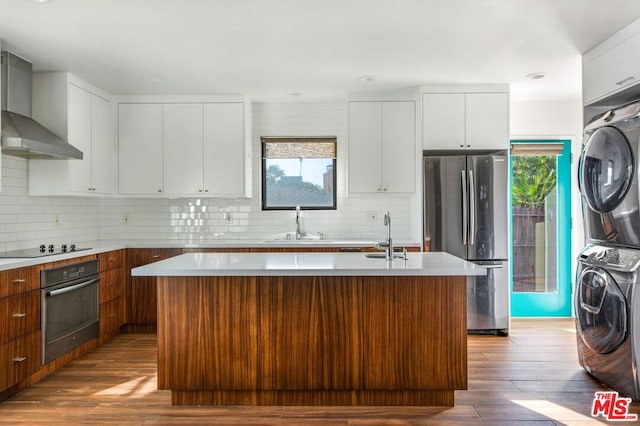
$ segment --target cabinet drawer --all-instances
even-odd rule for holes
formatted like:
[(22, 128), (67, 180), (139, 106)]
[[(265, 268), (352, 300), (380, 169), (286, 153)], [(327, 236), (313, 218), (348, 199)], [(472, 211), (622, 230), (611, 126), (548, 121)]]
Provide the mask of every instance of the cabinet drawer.
[(100, 254), (99, 253), (98, 257), (100, 264), (100, 272), (106, 271), (111, 269), (123, 267), (125, 264), (125, 250), (117, 250), (109, 252)]
[(0, 299), (0, 345), (32, 332), (40, 330), (40, 291), (34, 290), (29, 292), (16, 295), (6, 298)]
[(162, 260), (182, 254), (182, 249), (166, 248), (160, 248), (154, 249), (132, 249), (130, 252), (130, 257), (129, 259), (130, 267), (135, 267), (144, 265)]
[(100, 274), (100, 303), (105, 303), (117, 297), (124, 295), (126, 276), (126, 272), (124, 268), (117, 268), (108, 270)]
[(33, 333), (0, 346), (0, 391), (8, 388), (18, 383), (39, 370), (41, 360), (40, 351), (40, 332), (33, 332)]
[(25, 268), (19, 268), (0, 272), (0, 297), (5, 297), (40, 288), (39, 275), (39, 267), (29, 267)]
[(124, 324), (125, 310), (124, 297), (119, 297), (100, 305), (100, 344), (102, 344), (116, 336), (120, 331), (120, 327)]

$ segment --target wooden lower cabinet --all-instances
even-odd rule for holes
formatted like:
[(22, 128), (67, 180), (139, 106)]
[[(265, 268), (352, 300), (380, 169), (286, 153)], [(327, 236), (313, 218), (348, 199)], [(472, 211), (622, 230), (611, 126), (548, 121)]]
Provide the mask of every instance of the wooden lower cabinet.
[(40, 330), (40, 290), (34, 290), (9, 297), (0, 299), (0, 344), (4, 344), (21, 336)]
[(99, 343), (103, 344), (111, 339), (120, 333), (121, 326), (125, 323), (125, 303), (124, 296), (121, 296), (100, 305), (100, 334)]
[(128, 253), (129, 265), (128, 271), (130, 287), (128, 293), (127, 321), (128, 325), (128, 331), (155, 331), (157, 322), (157, 298), (156, 281), (154, 277), (130, 277), (130, 269), (169, 258), (183, 253), (181, 249), (166, 248), (160, 249), (129, 249)]
[(126, 320), (125, 316), (126, 308), (126, 284), (127, 280), (126, 261), (126, 250), (119, 250), (105, 253), (99, 255), (100, 265), (100, 312), (99, 343), (102, 344), (119, 334), (121, 326), (125, 324)]
[(41, 349), (40, 332), (36, 331), (19, 338), (11, 341), (0, 346), (0, 371), (3, 371), (0, 375), (0, 392), (15, 385), (38, 371), (41, 363)]

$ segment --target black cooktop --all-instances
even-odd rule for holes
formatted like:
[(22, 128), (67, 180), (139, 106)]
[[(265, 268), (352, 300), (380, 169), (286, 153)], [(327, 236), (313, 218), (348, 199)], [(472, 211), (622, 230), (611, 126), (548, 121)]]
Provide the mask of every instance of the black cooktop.
[(88, 247), (78, 247), (74, 244), (67, 245), (66, 243), (59, 246), (49, 245), (42, 245), (38, 248), (9, 251), (2, 253), (0, 251), (0, 258), (35, 258), (53, 255), (64, 254), (91, 249)]

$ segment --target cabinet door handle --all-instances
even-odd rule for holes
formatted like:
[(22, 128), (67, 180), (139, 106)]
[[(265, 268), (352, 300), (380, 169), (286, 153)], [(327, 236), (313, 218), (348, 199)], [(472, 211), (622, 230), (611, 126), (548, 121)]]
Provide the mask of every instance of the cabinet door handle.
[(617, 82), (616, 81), (616, 85), (620, 85), (618, 86), (624, 85), (624, 84), (629, 82), (635, 79), (635, 77), (631, 76), (630, 76), (626, 78)]
[(208, 189), (205, 189), (204, 192), (208, 192)]
[(16, 284), (21, 284), (26, 282), (28, 280), (24, 279), (14, 279), (12, 282)]
[(16, 313), (11, 316), (14, 318), (22, 318), (26, 317), (26, 313)]
[(158, 189), (157, 192), (161, 193), (162, 191), (162, 189)]
[(13, 361), (17, 363), (21, 363), (23, 362), (28, 358), (21, 356), (13, 358)]
[(387, 190), (387, 188), (384, 188), (383, 191), (386, 192)]

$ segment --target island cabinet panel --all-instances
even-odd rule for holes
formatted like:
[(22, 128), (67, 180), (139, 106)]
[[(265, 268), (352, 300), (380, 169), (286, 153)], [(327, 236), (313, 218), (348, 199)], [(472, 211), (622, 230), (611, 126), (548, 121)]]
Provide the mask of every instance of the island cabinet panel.
[(204, 277), (179, 277), (180, 284), (174, 285), (175, 278), (159, 277), (158, 282), (159, 310), (163, 313), (158, 322), (158, 345), (159, 351), (158, 374), (158, 389), (228, 389), (247, 390), (256, 389), (259, 384), (257, 368), (258, 346), (258, 327), (257, 316), (258, 306), (257, 285), (255, 280), (238, 277), (217, 277), (214, 281)]
[(258, 370), (260, 374), (259, 388), (263, 390), (335, 390), (360, 389), (362, 385), (360, 350), (360, 331), (358, 327), (360, 285), (358, 281), (348, 277), (329, 277), (317, 276), (301, 282), (300, 277), (259, 277), (258, 295), (259, 299), (258, 313), (259, 359)]
[(467, 388), (466, 327), (466, 277), (373, 276), (265, 276), (226, 277), (212, 276), (158, 277), (158, 388), (172, 390), (172, 404), (181, 405), (454, 405), (454, 390)]
[(466, 277), (429, 277), (429, 284), (425, 284), (426, 277), (399, 277), (388, 276), (372, 279), (363, 287), (362, 332), (362, 344), (364, 389), (377, 390), (431, 390), (447, 388), (462, 389), (467, 387), (466, 307), (458, 303), (447, 305), (437, 302), (445, 300), (464, 300), (466, 292)]

